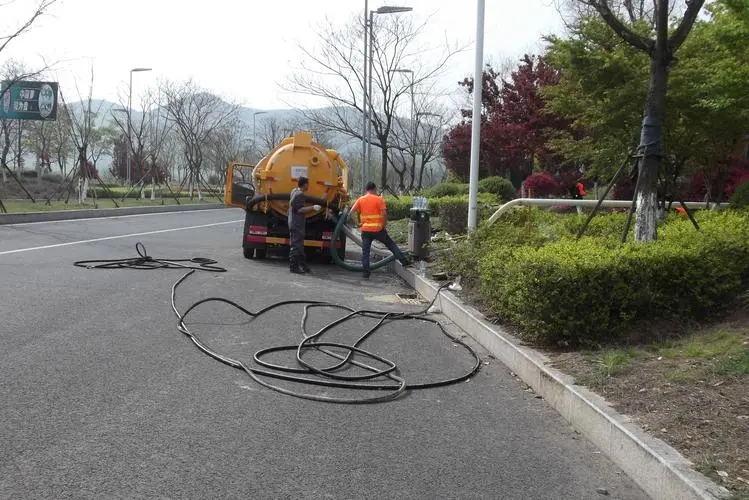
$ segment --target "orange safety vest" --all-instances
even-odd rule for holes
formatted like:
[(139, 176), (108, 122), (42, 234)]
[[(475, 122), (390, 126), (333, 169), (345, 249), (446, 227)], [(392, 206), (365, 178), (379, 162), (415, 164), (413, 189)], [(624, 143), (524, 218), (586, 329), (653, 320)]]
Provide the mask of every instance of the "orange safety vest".
[(374, 194), (366, 194), (357, 199), (352, 207), (351, 211), (360, 211), (361, 231), (370, 232), (377, 232), (384, 229), (384, 213), (386, 209), (386, 205), (384, 199)]

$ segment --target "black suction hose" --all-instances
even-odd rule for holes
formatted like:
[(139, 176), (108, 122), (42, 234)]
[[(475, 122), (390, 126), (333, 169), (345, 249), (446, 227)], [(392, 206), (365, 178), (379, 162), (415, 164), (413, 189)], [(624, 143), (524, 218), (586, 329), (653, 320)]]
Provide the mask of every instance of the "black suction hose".
[[(346, 306), (327, 302), (300, 300), (289, 300), (274, 303), (256, 312), (252, 312), (231, 300), (219, 297), (210, 297), (194, 303), (181, 314), (176, 307), (176, 291), (179, 285), (195, 271), (191, 270), (172, 286), (171, 306), (178, 319), (178, 330), (189, 337), (198, 348), (214, 359), (245, 372), (254, 380), (264, 387), (292, 396), (316, 401), (346, 404), (376, 403), (396, 399), (408, 390), (416, 390), (451, 385), (468, 379), (479, 371), (481, 363), (478, 353), (459, 338), (450, 334), (440, 322), (426, 316), (444, 285), (440, 289), (433, 299), (423, 310), (413, 313), (377, 311), (373, 310), (355, 310)], [(209, 302), (219, 302), (228, 304), (254, 319), (274, 309), (290, 304), (304, 304), (304, 314), (301, 323), (303, 340), (298, 344), (275, 346), (257, 351), (252, 359), (262, 368), (252, 367), (243, 362), (218, 353), (201, 341), (198, 335), (190, 331), (184, 319), (199, 306)], [(363, 342), (387, 322), (416, 320), (428, 322), (436, 326), (452, 342), (466, 349), (474, 360), (473, 366), (461, 375), (428, 382), (409, 383), (401, 376), (395, 363), (360, 347)], [(387, 391), (385, 395), (357, 398), (333, 397), (295, 391), (269, 383), (263, 377), (321, 386), (356, 390)], [(377, 323), (351, 345), (334, 342), (322, 342), (318, 340), (325, 332), (358, 316), (379, 319)], [(330, 323), (311, 335), (307, 331), (307, 320), (310, 309), (315, 307), (340, 309), (349, 313)], [(270, 363), (262, 359), (265, 355), (283, 351), (296, 351), (297, 366), (293, 367)], [(304, 353), (313, 349), (339, 361), (327, 367), (316, 367), (303, 359)], [(342, 375), (335, 372), (349, 368), (349, 364), (370, 372), (363, 375)], [(383, 367), (377, 368), (352, 358), (356, 354), (377, 362)], [(379, 383), (367, 382), (379, 377), (390, 379), (393, 383)], [(332, 348), (345, 351), (345, 355), (325, 348)], [(300, 375), (322, 376), (316, 379)]]
[[(341, 267), (349, 271), (361, 272), (365, 269), (360, 265), (355, 265), (347, 263), (339, 256), (338, 252), (332, 244), (330, 250), (331, 255), (334, 262)], [(350, 212), (350, 208), (346, 206), (341, 213), (332, 235), (332, 240), (333, 242), (337, 241)], [(374, 270), (388, 265), (396, 259), (395, 255), (391, 255), (377, 262), (370, 264), (370, 270)]]
[[(363, 309), (357, 310), (343, 305), (327, 302), (303, 300), (288, 300), (274, 303), (254, 312), (226, 298), (211, 297), (196, 301), (181, 314), (176, 305), (177, 287), (198, 270), (226, 273), (226, 269), (213, 265), (217, 262), (208, 258), (176, 259), (156, 259), (147, 255), (145, 248), (140, 242), (135, 245), (140, 257), (133, 259), (78, 261), (73, 265), (89, 269), (190, 269), (171, 286), (171, 306), (177, 318), (177, 329), (188, 337), (205, 354), (227, 365), (241, 370), (262, 386), (287, 395), (317, 401), (347, 404), (383, 402), (395, 399), (408, 391), (445, 386), (467, 380), (479, 371), (481, 363), (478, 353), (459, 338), (450, 334), (441, 323), (428, 316), (428, 311), (438, 297), (443, 285), (429, 304), (422, 310), (414, 313), (381, 311)], [(301, 323), (302, 340), (298, 344), (274, 346), (259, 350), (252, 356), (257, 368), (215, 351), (188, 328), (186, 317), (200, 306), (210, 302), (226, 303), (254, 319), (270, 311), (292, 304), (305, 305)], [(433, 324), (453, 343), (464, 348), (473, 360), (473, 366), (460, 375), (433, 381), (407, 383), (394, 362), (362, 348), (362, 343), (384, 325), (392, 322), (416, 320)], [(296, 391), (275, 385), (266, 379), (275, 379), (324, 387), (386, 392), (381, 395), (357, 398), (335, 397)], [(376, 323), (351, 344), (323, 341), (323, 335), (330, 330), (357, 317), (376, 319)], [(311, 334), (307, 330), (309, 311), (314, 308), (338, 309), (347, 313)], [(271, 363), (263, 359), (269, 354), (283, 351), (295, 351), (297, 366), (288, 366)], [(316, 366), (304, 357), (311, 350), (323, 353), (333, 359), (328, 366)], [(358, 375), (347, 375), (342, 372), (353, 367), (369, 372)], [(199, 265), (193, 266), (181, 262), (191, 262)], [(388, 380), (376, 382), (377, 378)]]

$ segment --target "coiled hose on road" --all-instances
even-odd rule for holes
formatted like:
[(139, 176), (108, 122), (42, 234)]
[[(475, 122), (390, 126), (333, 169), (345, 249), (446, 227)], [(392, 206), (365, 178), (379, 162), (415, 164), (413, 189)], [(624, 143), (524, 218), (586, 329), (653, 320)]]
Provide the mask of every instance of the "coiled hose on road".
[[(241, 370), (262, 386), (295, 397), (324, 402), (347, 404), (373, 403), (394, 400), (409, 391), (451, 385), (468, 379), (479, 371), (481, 363), (478, 353), (461, 339), (450, 334), (441, 323), (428, 316), (428, 312), (439, 294), (443, 285), (429, 304), (420, 311), (411, 313), (358, 309), (325, 301), (289, 300), (274, 303), (254, 312), (224, 297), (209, 297), (195, 302), (181, 314), (176, 304), (177, 288), (198, 270), (226, 272), (225, 268), (214, 266), (216, 261), (200, 257), (189, 259), (158, 259), (148, 255), (142, 243), (138, 242), (136, 246), (139, 258), (131, 259), (76, 261), (73, 265), (89, 269), (191, 269), (171, 286), (171, 307), (177, 318), (177, 330), (189, 337), (202, 352), (223, 363)], [(255, 319), (273, 310), (290, 305), (305, 305), (301, 323), (302, 340), (297, 344), (273, 346), (259, 350), (253, 355), (254, 366), (215, 351), (188, 328), (186, 317), (200, 306), (212, 302), (224, 303)], [(407, 382), (394, 362), (361, 347), (364, 342), (383, 326), (394, 321), (410, 321), (415, 320), (431, 323), (451, 342), (464, 348), (473, 360), (473, 366), (460, 375), (424, 382)], [(323, 387), (387, 392), (381, 395), (360, 398), (334, 397), (288, 389), (271, 383), (267, 378)], [(351, 344), (323, 341), (323, 337), (326, 332), (357, 317), (377, 320), (374, 326), (365, 331)], [(309, 311), (314, 308), (330, 308), (345, 311), (344, 315), (311, 334), (307, 331)], [(283, 351), (296, 352), (296, 366), (286, 366), (268, 362), (263, 358), (270, 354)], [(313, 350), (329, 356), (332, 360), (328, 366), (317, 366), (304, 357)], [(349, 376), (344, 372), (354, 367), (369, 373)], [(402, 332), (410, 334), (414, 329), (405, 327)], [(182, 262), (198, 263), (196, 267)], [(344, 350), (345, 355), (331, 349)], [(379, 377), (389, 381), (376, 382)]]

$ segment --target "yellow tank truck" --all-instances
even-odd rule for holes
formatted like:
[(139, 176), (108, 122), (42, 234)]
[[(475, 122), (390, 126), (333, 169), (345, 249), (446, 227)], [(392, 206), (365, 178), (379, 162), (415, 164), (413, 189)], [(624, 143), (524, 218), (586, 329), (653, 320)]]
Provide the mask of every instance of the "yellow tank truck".
[(327, 262), (331, 260), (330, 247), (334, 244), (340, 257), (344, 258), (346, 241), (343, 232), (336, 242), (332, 242), (335, 220), (329, 216), (328, 209), (337, 217), (349, 201), (347, 165), (336, 150), (328, 149), (314, 141), (311, 133), (302, 131), (284, 139), (255, 165), (230, 163), (227, 170), (225, 200), (225, 205), (243, 208), (246, 213), (242, 244), (244, 258), (265, 258), (268, 251), (278, 251), (286, 258), (289, 248), (289, 234), (287, 218), (290, 193), (301, 176), (309, 178), (309, 189), (306, 194), (306, 205), (321, 205), (321, 211), (307, 214), (306, 233), (304, 244), (308, 257), (322, 256)]

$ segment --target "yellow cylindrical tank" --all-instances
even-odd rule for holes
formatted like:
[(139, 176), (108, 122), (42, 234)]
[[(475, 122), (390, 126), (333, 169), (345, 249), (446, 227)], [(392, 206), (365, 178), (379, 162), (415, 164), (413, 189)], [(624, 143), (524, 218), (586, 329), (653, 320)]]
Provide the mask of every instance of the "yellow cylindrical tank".
[[(295, 132), (293, 136), (286, 138), (257, 163), (253, 171), (257, 195), (288, 194), (297, 186), (298, 179), (303, 176), (309, 178), (309, 190), (305, 193), (308, 197), (319, 200), (328, 206), (342, 207), (349, 199), (347, 191), (348, 171), (346, 164), (336, 150), (328, 149), (313, 141), (312, 134), (308, 132)], [(283, 216), (287, 214), (288, 202), (275, 200), (257, 205), (258, 209), (265, 210), (270, 208)]]

